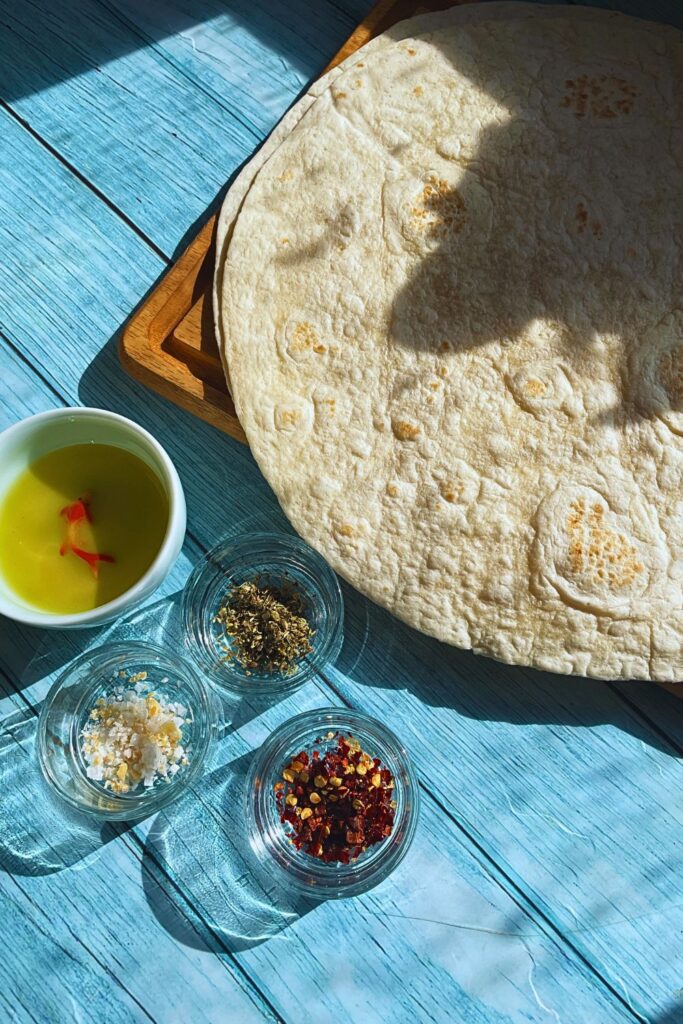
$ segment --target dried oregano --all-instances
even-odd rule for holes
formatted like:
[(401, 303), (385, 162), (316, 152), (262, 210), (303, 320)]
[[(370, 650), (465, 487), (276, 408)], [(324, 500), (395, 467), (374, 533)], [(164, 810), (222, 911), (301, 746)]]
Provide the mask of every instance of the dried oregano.
[(228, 591), (214, 621), (222, 628), (225, 660), (235, 660), (249, 672), (292, 674), (301, 658), (312, 651), (312, 640), (314, 632), (305, 616), (306, 605), (299, 591), (288, 580), (279, 585), (262, 581), (259, 576), (252, 580), (233, 587)]

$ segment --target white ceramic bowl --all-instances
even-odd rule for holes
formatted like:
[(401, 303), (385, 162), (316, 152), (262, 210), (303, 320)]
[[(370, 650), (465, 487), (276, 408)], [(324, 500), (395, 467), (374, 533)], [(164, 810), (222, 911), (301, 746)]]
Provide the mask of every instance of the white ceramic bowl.
[(175, 562), (183, 543), (186, 526), (186, 506), (183, 488), (176, 470), (167, 453), (151, 434), (129, 419), (108, 411), (91, 408), (65, 408), (34, 415), (0, 432), (0, 502), (18, 476), (35, 460), (52, 451), (67, 446), (92, 442), (112, 445), (126, 450), (140, 458), (154, 471), (166, 492), (169, 506), (169, 517), (166, 533), (156, 558), (146, 572), (133, 586), (113, 600), (87, 612), (64, 615), (41, 611), (24, 602), (14, 593), (0, 576), (0, 614), (22, 623), (49, 628), (87, 628), (110, 621), (142, 602), (161, 584)]

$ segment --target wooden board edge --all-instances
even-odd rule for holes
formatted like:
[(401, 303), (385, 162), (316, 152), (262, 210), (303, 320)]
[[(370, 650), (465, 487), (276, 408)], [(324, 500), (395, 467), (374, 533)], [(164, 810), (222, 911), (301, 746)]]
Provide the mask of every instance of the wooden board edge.
[[(229, 401), (228, 396), (216, 391), (211, 397), (211, 401), (207, 401), (207, 394), (195, 395), (167, 380), (137, 361), (130, 359), (124, 351), (121, 355), (121, 363), (128, 374), (135, 380), (175, 405), (242, 443), (247, 444), (246, 437), (239, 421), (228, 409), (222, 408), (222, 401)], [(160, 390), (159, 383), (162, 378), (164, 386)]]
[(340, 64), (344, 60), (359, 49), (387, 26), (401, 20), (401, 14), (396, 18), (392, 18), (392, 13), (398, 8), (399, 12), (404, 5), (403, 0), (379, 0), (354, 30), (340, 49), (324, 69), (323, 74)]

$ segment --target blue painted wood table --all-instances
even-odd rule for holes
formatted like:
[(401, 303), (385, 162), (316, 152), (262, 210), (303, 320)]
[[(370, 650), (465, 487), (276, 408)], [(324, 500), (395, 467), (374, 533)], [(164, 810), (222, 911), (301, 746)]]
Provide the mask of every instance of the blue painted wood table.
[[(3, 1), (0, 72), (2, 143), (0, 147), (0, 428), (43, 409), (78, 403), (106, 407), (135, 418), (166, 443), (181, 473), (189, 504), (189, 532), (180, 560), (161, 592), (132, 619), (99, 632), (57, 636), (0, 622), (0, 684), (2, 696), (0, 840), (0, 1020), (25, 1022), (312, 1022), (653, 1022), (683, 1022), (682, 701), (652, 685), (598, 683), (508, 668), (420, 637), (347, 590), (346, 644), (337, 665), (278, 705), (231, 707), (205, 781), (177, 805), (134, 827), (98, 825), (65, 813), (40, 786), (33, 745), (37, 712), (54, 675), (77, 653), (111, 635), (173, 637), (182, 584), (196, 559), (225, 532), (263, 525), (287, 527), (247, 448), (156, 398), (124, 375), (117, 362), (116, 343), (125, 320), (188, 239), (223, 185), (368, 11), (366, 0), (169, 0), (136, 4), (131, 0)], [(310, 906), (257, 887), (245, 849), (239, 796), (245, 765), (274, 726), (299, 710), (346, 703), (389, 722), (411, 751), (424, 791), (416, 843), (394, 874), (364, 897)], [(617, 3), (681, 23), (680, 5)]]

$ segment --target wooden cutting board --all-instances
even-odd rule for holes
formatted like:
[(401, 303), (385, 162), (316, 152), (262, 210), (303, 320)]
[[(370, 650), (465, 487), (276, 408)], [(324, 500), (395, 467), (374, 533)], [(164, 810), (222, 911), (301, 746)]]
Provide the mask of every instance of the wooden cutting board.
[[(215, 233), (217, 214), (214, 214), (133, 315), (125, 329), (120, 342), (120, 356), (123, 366), (133, 377), (179, 406), (236, 438), (246, 443), (225, 379), (215, 337), (211, 296), (215, 251)], [(453, 0), (380, 0), (325, 69), (334, 67), (372, 38), (399, 21), (418, 13), (445, 9), (455, 4)]]

